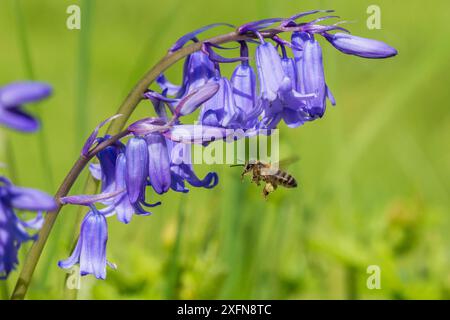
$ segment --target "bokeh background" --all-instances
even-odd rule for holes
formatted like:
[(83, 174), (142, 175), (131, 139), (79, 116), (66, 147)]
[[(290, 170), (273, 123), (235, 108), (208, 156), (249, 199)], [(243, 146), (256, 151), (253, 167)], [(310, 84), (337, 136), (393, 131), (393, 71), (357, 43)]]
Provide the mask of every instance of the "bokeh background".
[[(399, 56), (386, 60), (367, 60), (342, 54), (324, 42), (323, 47), (327, 80), (337, 100), (337, 107), (328, 109), (324, 118), (294, 130), (281, 127), (281, 156), (300, 156), (301, 160), (289, 168), (301, 185), (298, 189), (278, 190), (265, 202), (256, 186), (239, 180), (239, 170), (222, 165), (197, 167), (201, 174), (214, 170), (220, 173), (220, 184), (213, 190), (193, 189), (187, 194), (168, 193), (162, 197), (163, 205), (154, 209), (151, 217), (134, 217), (130, 225), (121, 225), (115, 218), (109, 219), (108, 258), (119, 266), (116, 271), (108, 270), (107, 281), (83, 276), (78, 297), (82, 299), (214, 299), (218, 298), (261, 299), (409, 299), (450, 298), (450, 238), (449, 199), (450, 161), (449, 62), (450, 50), (448, 16), (450, 4), (444, 0), (428, 5), (420, 1), (356, 0), (324, 1), (212, 0), (118, 1), (94, 0), (0, 0), (0, 84), (26, 79), (46, 81), (54, 86), (54, 97), (30, 108), (44, 120), (41, 134), (29, 135), (1, 130), (1, 161), (8, 165), (1, 170), (19, 184), (42, 189), (53, 193), (76, 158), (87, 134), (98, 122), (112, 115), (133, 85), (166, 51), (179, 36), (200, 26), (216, 22), (238, 24), (267, 17), (286, 16), (312, 9), (335, 9), (342, 18), (351, 22), (348, 26), (354, 34), (385, 41), (399, 49)], [(57, 267), (57, 261), (68, 256), (74, 237), (78, 211), (68, 206), (62, 211), (35, 274), (28, 296), (33, 299), (74, 298), (75, 292), (65, 289), (65, 272)], [(82, 12), (82, 30), (68, 30), (66, 8), (72, 4), (80, 4)], [(382, 30), (368, 30), (366, 8), (372, 4), (381, 6)], [(378, 265), (381, 269), (381, 290), (369, 290), (366, 286), (368, 265)], [(0, 296), (6, 299), (18, 275), (14, 271), (9, 280), (0, 284)], [(152, 108), (143, 102), (133, 118), (151, 115)], [(179, 63), (168, 75), (173, 80), (181, 79)], [(81, 192), (85, 180), (83, 176), (72, 192)], [(229, 30), (220, 28), (204, 36)], [(20, 254), (22, 260), (29, 246), (25, 246)], [(233, 66), (222, 69), (229, 74)]]

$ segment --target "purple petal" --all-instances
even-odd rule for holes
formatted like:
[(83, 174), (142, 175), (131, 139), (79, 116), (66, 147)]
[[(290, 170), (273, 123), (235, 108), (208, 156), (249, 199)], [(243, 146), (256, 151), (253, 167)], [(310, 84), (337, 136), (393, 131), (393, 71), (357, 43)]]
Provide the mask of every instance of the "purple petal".
[(150, 134), (146, 136), (148, 148), (149, 158), (149, 172), (150, 182), (154, 190), (159, 194), (167, 192), (170, 187), (171, 183), (170, 164), (169, 154), (165, 138), (160, 134)]
[(126, 161), (127, 165), (126, 176), (126, 184), (129, 198), (132, 203), (138, 202), (137, 201), (145, 187), (147, 179), (148, 173), (148, 155), (147, 144), (145, 139), (138, 137), (134, 137), (129, 139), (126, 150)]
[(167, 94), (171, 96), (177, 96), (180, 91), (182, 88), (181, 86), (177, 85), (174, 84), (167, 80), (167, 79), (164, 74), (160, 74), (156, 80), (157, 84), (159, 85), (162, 90), (166, 90)]
[(325, 13), (334, 12), (334, 10), (310, 10), (312, 11), (308, 11), (300, 13), (290, 17), (290, 18), (284, 20), (280, 25), (281, 27), (285, 27), (287, 26), (296, 20), (302, 17), (313, 14), (318, 13)]
[(96, 164), (92, 163), (89, 166), (89, 170), (92, 176), (97, 180), (101, 180), (102, 176), (102, 172), (100, 164)]
[(231, 130), (229, 131), (224, 128), (216, 127), (201, 125), (174, 125), (170, 130), (164, 133), (164, 136), (171, 140), (176, 142), (189, 143), (199, 143), (209, 142), (213, 140), (219, 140), (225, 138), (227, 135), (232, 134)]
[(9, 188), (11, 195), (11, 203), (13, 207), (20, 210), (37, 211), (50, 211), (55, 209), (56, 205), (55, 201), (53, 197), (41, 191), (29, 188), (25, 188), (13, 186), (10, 186)]
[(218, 26), (228, 26), (232, 28), (236, 27), (232, 25), (227, 23), (215, 23), (203, 27), (188, 33), (177, 40), (175, 44), (171, 47), (169, 51), (172, 52), (176, 51), (183, 47), (186, 43), (193, 39), (199, 34), (205, 31)]
[(94, 195), (80, 195), (68, 196), (60, 198), (61, 203), (66, 204), (87, 205), (88, 205), (105, 200), (113, 198), (122, 193), (126, 190), (124, 189), (120, 189), (122, 190), (117, 190), (112, 192), (96, 194)]
[[(114, 203), (115, 207), (115, 212), (116, 210), (118, 220), (126, 224), (130, 222), (132, 217), (133, 213), (135, 213), (135, 208), (131, 203), (129, 199), (128, 193), (124, 192), (121, 196), (117, 197)], [(126, 162), (126, 158), (124, 154), (120, 154), (117, 158), (116, 167), (116, 188), (119, 190), (126, 188), (126, 169), (127, 165)]]
[(170, 128), (166, 125), (166, 123), (163, 119), (150, 117), (151, 118), (140, 119), (142, 120), (137, 121), (129, 126), (128, 130), (136, 135), (144, 135), (155, 132), (168, 130), (166, 129)]
[(302, 72), (303, 72), (302, 81), (305, 93), (311, 93), (316, 95), (316, 98), (308, 101), (308, 107), (309, 111), (313, 117), (317, 116), (321, 117), (325, 111), (325, 95), (326, 91), (325, 78), (322, 59), (322, 51), (318, 42), (314, 40), (306, 42), (304, 49)]
[(31, 229), (39, 230), (42, 226), (44, 222), (44, 219), (42, 211), (39, 211), (36, 217), (33, 219), (26, 221), (22, 221), (20, 222), (23, 227)]
[(242, 109), (247, 117), (251, 114), (256, 107), (256, 76), (251, 66), (240, 64), (234, 71), (231, 78), (232, 89), (235, 103), (237, 108)]
[(99, 131), (101, 127), (115, 119), (122, 116), (122, 114), (117, 114), (103, 121), (98, 125), (96, 127), (86, 141), (82, 149), (81, 155), (86, 156), (88, 155), (90, 150), (96, 139)]
[(0, 108), (0, 123), (9, 128), (24, 132), (34, 132), (39, 129), (39, 124), (38, 120), (34, 118), (30, 115), (26, 113), (19, 108)]
[(211, 47), (212, 45), (206, 42), (202, 44), (202, 52), (203, 52), (208, 55), (209, 59), (214, 62), (221, 63), (232, 63), (242, 61), (247, 61), (249, 57), (243, 57), (229, 58), (223, 57), (216, 53)]
[(237, 30), (240, 34), (243, 34), (250, 31), (257, 31), (265, 28), (277, 22), (283, 21), (285, 19), (281, 18), (267, 18), (269, 19), (264, 19), (256, 21), (250, 22), (240, 26)]
[(107, 222), (105, 217), (98, 212), (91, 212), (88, 213), (83, 222), (80, 233), (81, 242), (80, 265), (80, 274), (82, 275), (93, 274), (98, 279), (106, 279), (106, 246), (108, 237), (107, 230)]
[(332, 105), (334, 106), (336, 105), (336, 101), (334, 96), (328, 86), (326, 86), (326, 93), (327, 97)]
[(5, 86), (0, 89), (0, 104), (4, 107), (15, 107), (23, 104), (40, 100), (47, 97), (51, 94), (52, 90), (51, 86), (47, 84), (38, 82), (17, 82)]
[(189, 114), (193, 112), (200, 106), (209, 99), (216, 94), (219, 89), (219, 84), (211, 81), (206, 84), (195, 90), (189, 94), (179, 102), (174, 114), (183, 116)]
[(366, 58), (386, 58), (394, 56), (398, 53), (396, 49), (388, 45), (383, 42), (376, 40), (359, 37), (348, 34), (342, 33), (331, 34), (325, 33), (324, 35), (327, 40), (336, 48), (342, 52), (347, 54), (354, 55)]
[(74, 266), (75, 264), (79, 263), (81, 250), (82, 245), (81, 243), (83, 239), (79, 238), (75, 247), (72, 253), (67, 259), (58, 261), (58, 265), (59, 267), (64, 269), (68, 269)]
[(267, 42), (266, 43), (259, 45), (256, 51), (256, 64), (260, 81), (261, 92), (262, 98), (272, 101), (276, 99), (278, 90), (281, 82), (284, 76), (284, 72), (282, 67), (281, 58), (278, 53), (274, 46), (271, 43)]

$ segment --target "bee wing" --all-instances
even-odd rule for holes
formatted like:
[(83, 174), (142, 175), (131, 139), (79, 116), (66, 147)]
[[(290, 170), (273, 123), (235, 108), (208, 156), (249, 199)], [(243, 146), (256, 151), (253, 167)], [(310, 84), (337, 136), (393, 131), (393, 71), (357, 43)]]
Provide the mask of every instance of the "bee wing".
[(273, 166), (268, 166), (260, 169), (260, 174), (263, 176), (269, 176), (274, 175), (278, 172), (278, 168)]
[(293, 156), (291, 157), (285, 158), (277, 162), (272, 163), (271, 167), (274, 168), (285, 168), (293, 163), (297, 162), (300, 158), (297, 156)]

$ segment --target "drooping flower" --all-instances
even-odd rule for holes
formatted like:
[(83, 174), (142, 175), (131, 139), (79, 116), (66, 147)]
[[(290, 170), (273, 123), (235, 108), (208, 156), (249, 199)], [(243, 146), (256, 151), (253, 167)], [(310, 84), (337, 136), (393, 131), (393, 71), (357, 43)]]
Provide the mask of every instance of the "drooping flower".
[[(231, 78), (232, 91), (236, 107), (241, 111), (241, 129), (247, 129), (255, 127), (258, 120), (258, 117), (262, 110), (257, 108), (256, 76), (254, 70), (249, 64), (247, 60), (245, 60), (235, 68)], [(248, 49), (245, 42), (241, 42), (241, 56), (248, 57)]]
[(26, 132), (34, 132), (39, 128), (39, 124), (38, 120), (23, 110), (22, 105), (27, 103), (36, 102), (45, 98), (51, 94), (52, 90), (50, 86), (44, 83), (36, 82), (16, 82), (0, 87), (0, 124), (19, 131)]
[(334, 98), (326, 84), (325, 80), (325, 76), (322, 58), (322, 50), (319, 43), (315, 40), (313, 35), (305, 32), (294, 32), (292, 36), (292, 43), (296, 45), (292, 50), (294, 54), (295, 64), (297, 72), (297, 78), (296, 89), (303, 94), (314, 94), (315, 97), (306, 101), (306, 110), (312, 120), (322, 117), (326, 108), (326, 97), (330, 100), (333, 105), (335, 104)]
[(108, 237), (108, 230), (107, 221), (104, 215), (93, 206), (91, 206), (91, 210), (87, 213), (82, 222), (78, 242), (70, 257), (64, 260), (58, 261), (58, 266), (65, 269), (70, 268), (76, 264), (80, 264), (80, 275), (92, 274), (98, 279), (106, 279), (106, 264), (115, 269), (115, 265), (108, 262), (106, 258), (106, 249)]
[(149, 159), (147, 149), (147, 144), (144, 138), (138, 137), (133, 137), (128, 140), (125, 155), (126, 153), (126, 186), (130, 202), (134, 204), (144, 194), (147, 183), (147, 171)]
[[(144, 215), (151, 214), (142, 207), (154, 207), (161, 203), (150, 204), (145, 201), (145, 189), (147, 185), (147, 171), (148, 163), (145, 158), (147, 155), (147, 145), (136, 138), (131, 138), (126, 148), (121, 142), (117, 142), (101, 151), (96, 155), (99, 160), (99, 164), (91, 164), (90, 169), (95, 179), (102, 180), (101, 187), (102, 194), (106, 195), (104, 199), (98, 200), (95, 196), (91, 196), (92, 202), (82, 204), (92, 204), (98, 201), (107, 207), (102, 210), (103, 213), (116, 214), (119, 221), (126, 223), (130, 222), (133, 214)], [(144, 144), (145, 155), (139, 152)], [(105, 138), (98, 138), (103, 141), (110, 137), (106, 136)], [(72, 204), (81, 204), (73, 200)], [(132, 164), (127, 166), (127, 160)], [(140, 168), (133, 167), (132, 163), (139, 167)], [(138, 162), (143, 158), (143, 163)]]
[(257, 69), (259, 78), (261, 99), (271, 102), (277, 99), (280, 86), (285, 76), (282, 65), (281, 58), (272, 43), (268, 42), (264, 42), (257, 47), (255, 56)]
[(198, 178), (193, 169), (191, 150), (191, 145), (189, 144), (174, 142), (168, 139), (167, 141), (170, 152), (171, 164), (170, 168), (171, 172), (171, 189), (175, 191), (185, 193), (189, 191), (185, 185), (185, 181), (189, 183), (192, 186), (197, 188), (201, 187), (210, 189), (216, 186), (219, 180), (216, 172), (210, 172), (202, 179)]
[(327, 33), (323, 33), (324, 37), (337, 49), (342, 52), (347, 54), (354, 55), (366, 58), (386, 58), (394, 56), (398, 53), (396, 49), (388, 45), (381, 41), (354, 36), (350, 34), (342, 33), (331, 34)]
[(244, 111), (239, 107), (235, 103), (232, 86), (229, 80), (224, 77), (219, 77), (212, 80), (219, 85), (219, 89), (214, 96), (204, 103), (199, 116), (199, 121), (202, 125), (229, 128), (239, 128), (242, 122)]
[[(30, 240), (35, 240), (36, 236), (29, 234), (25, 229), (39, 229), (43, 221), (41, 211), (48, 211), (56, 209), (56, 203), (52, 197), (40, 191), (32, 189), (14, 186), (8, 179), (0, 176), (0, 279), (6, 279), (10, 272), (15, 268), (18, 263), (17, 253), (23, 243)], [(36, 218), (29, 221), (23, 221), (16, 214), (15, 209), (20, 210), (39, 212)]]
[(309, 120), (309, 116), (305, 111), (307, 101), (314, 98), (316, 94), (303, 93), (299, 93), (294, 86), (296, 82), (296, 71), (294, 63), (292, 59), (288, 58), (283, 45), (281, 45), (283, 52), (283, 57), (280, 56), (275, 48), (271, 43), (266, 42), (258, 46), (256, 53), (256, 61), (260, 83), (261, 90), (260, 97), (260, 103), (263, 110), (262, 120), (259, 126), (262, 129), (274, 129), (282, 119), (289, 127), (296, 127)]
[(163, 91), (166, 90), (167, 94), (171, 96), (175, 96), (177, 98), (181, 98), (204, 85), (212, 78), (217, 75), (219, 71), (216, 68), (215, 64), (209, 59), (208, 55), (201, 51), (197, 51), (186, 57), (183, 70), (183, 81), (181, 86), (175, 85), (168, 81), (162, 73), (157, 79), (157, 82)]

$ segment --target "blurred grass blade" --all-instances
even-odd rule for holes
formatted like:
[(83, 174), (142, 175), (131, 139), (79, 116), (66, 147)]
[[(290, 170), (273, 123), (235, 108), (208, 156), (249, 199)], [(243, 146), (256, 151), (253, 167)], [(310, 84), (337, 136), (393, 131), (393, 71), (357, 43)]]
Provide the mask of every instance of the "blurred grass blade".
[(89, 127), (88, 100), (88, 93), (90, 69), (90, 45), (92, 17), (94, 9), (95, 1), (93, 0), (83, 0), (81, 3), (81, 28), (79, 31), (79, 43), (77, 68), (76, 89), (75, 117), (76, 139), (75, 143), (76, 153), (78, 153), (88, 133)]
[[(20, 47), (21, 54), (26, 76), (29, 80), (35, 80), (35, 75), (31, 57), (31, 52), (29, 44), (26, 26), (21, 5), (21, 0), (14, 0), (13, 3), (14, 12)], [(42, 170), (43, 180), (46, 181), (48, 190), (54, 191), (54, 186), (53, 171), (47, 142), (48, 140), (46, 136), (45, 130), (40, 130), (36, 135), (39, 148), (39, 154)], [(37, 109), (37, 117), (40, 119), (44, 118), (44, 110)]]

